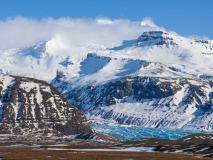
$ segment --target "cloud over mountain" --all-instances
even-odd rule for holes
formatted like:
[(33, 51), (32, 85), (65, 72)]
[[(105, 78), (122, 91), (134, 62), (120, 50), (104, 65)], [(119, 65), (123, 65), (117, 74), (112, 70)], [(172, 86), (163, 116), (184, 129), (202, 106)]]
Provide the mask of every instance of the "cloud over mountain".
[[(123, 40), (132, 39), (138, 37), (142, 32), (150, 30), (162, 30), (164, 29), (156, 26), (151, 18), (145, 18), (142, 22), (136, 21), (131, 21), (127, 19), (119, 19), (111, 20), (106, 18), (88, 19), (81, 19), (61, 18), (57, 19), (49, 18), (42, 19), (40, 20), (21, 17), (17, 17), (13, 18), (9, 18), (4, 21), (0, 21), (0, 50), (5, 49), (17, 47), (23, 47), (35, 43), (39, 41), (43, 41), (53, 39), (63, 41), (64, 45), (75, 46), (79, 46), (87, 44), (92, 44), (94, 43), (99, 44), (112, 45), (116, 43), (119, 43)], [(67, 46), (60, 46), (63, 47)]]

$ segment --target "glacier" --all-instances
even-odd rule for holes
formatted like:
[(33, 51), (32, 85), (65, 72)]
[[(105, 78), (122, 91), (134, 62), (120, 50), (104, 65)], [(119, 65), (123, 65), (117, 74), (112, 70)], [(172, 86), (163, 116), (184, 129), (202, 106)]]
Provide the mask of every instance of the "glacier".
[(200, 133), (203, 134), (213, 134), (213, 131), (193, 130), (172, 129), (156, 128), (148, 128), (133, 126), (124, 126), (112, 125), (100, 123), (93, 123), (92, 121), (91, 125), (94, 129), (103, 134), (121, 139), (126, 141), (131, 140), (144, 138), (155, 138), (173, 140), (177, 140), (192, 134)]

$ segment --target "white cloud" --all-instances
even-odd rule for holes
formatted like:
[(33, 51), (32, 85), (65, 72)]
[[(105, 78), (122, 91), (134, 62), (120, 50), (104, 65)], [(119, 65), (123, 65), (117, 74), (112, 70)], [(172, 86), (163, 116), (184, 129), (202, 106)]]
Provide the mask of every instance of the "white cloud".
[(99, 24), (108, 25), (113, 24), (113, 21), (112, 21), (108, 19), (97, 19), (97, 21)]
[[(60, 42), (55, 42), (55, 47), (57, 43), (61, 48), (65, 48), (69, 46), (80, 46), (97, 43), (95, 44), (111, 45), (116, 44), (122, 42), (122, 40), (135, 39), (141, 35), (144, 31), (155, 30), (165, 30), (155, 25), (155, 24), (151, 18), (144, 18), (143, 22), (136, 21), (132, 21), (125, 19), (121, 19), (111, 20), (106, 18), (92, 19), (81, 19), (61, 18), (57, 19), (49, 18), (39, 20), (35, 19), (30, 19), (22, 17), (16, 17), (12, 19), (8, 19), (4, 21), (0, 21), (0, 50), (4, 49), (22, 47), (35, 43), (39, 41), (43, 41), (53, 39)], [(65, 45), (62, 45), (61, 41)]]
[(145, 17), (141, 22), (141, 26), (144, 27), (150, 27), (154, 29), (155, 30), (160, 30), (165, 31), (165, 29), (156, 25), (152, 19), (153, 18), (147, 17)]

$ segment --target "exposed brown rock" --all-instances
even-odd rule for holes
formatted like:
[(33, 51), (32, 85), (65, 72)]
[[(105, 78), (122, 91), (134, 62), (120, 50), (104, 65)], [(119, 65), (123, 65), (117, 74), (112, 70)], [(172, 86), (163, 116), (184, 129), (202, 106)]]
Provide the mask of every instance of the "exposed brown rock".
[(5, 74), (0, 74), (0, 127), (0, 134), (27, 134), (56, 135), (75, 135), (85, 133), (94, 133), (91, 127), (87, 122), (86, 117), (76, 108), (72, 105), (68, 103), (67, 99), (63, 98), (60, 92), (51, 85), (44, 81), (37, 80), (37, 79), (21, 77), (4, 75)]

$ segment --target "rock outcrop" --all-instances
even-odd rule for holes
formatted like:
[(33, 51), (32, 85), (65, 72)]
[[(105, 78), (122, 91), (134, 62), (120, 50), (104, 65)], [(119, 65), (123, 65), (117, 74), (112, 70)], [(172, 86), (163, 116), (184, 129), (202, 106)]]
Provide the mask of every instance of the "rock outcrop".
[(60, 92), (51, 85), (46, 82), (31, 78), (12, 76), (0, 74), (0, 134), (19, 134), (54, 135), (68, 135), (89, 134), (94, 132), (90, 126), (87, 122), (86, 117), (76, 108), (72, 105), (68, 103), (67, 99), (63, 98)]

